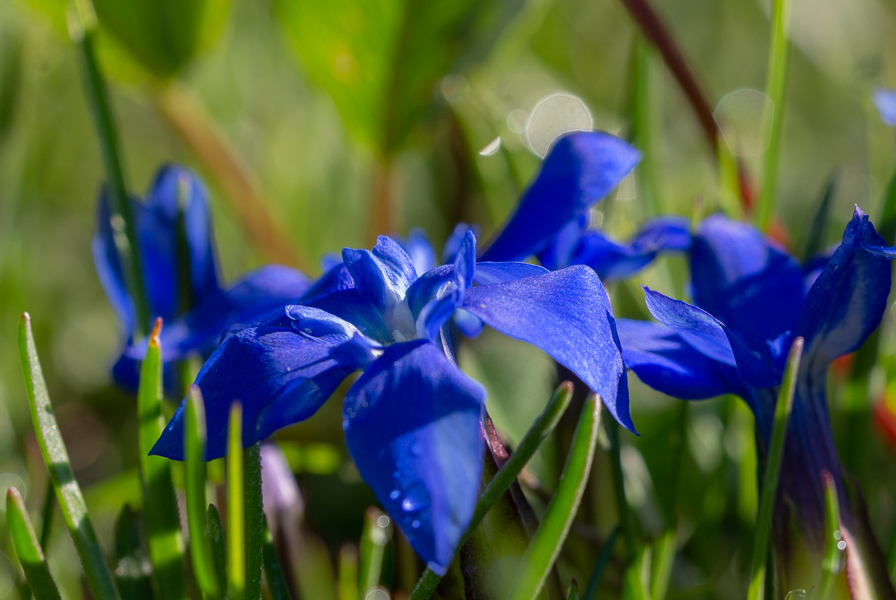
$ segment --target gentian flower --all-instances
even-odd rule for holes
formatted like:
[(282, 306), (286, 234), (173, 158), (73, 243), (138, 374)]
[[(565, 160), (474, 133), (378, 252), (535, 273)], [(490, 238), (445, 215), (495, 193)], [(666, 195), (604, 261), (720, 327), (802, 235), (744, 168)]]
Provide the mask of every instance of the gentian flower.
[[(206, 189), (188, 169), (171, 165), (161, 168), (149, 192), (142, 202), (131, 198), (131, 209), (135, 223), (141, 270), (150, 316), (149, 330), (156, 317), (162, 317), (167, 323), (191, 308), (196, 307), (188, 318), (189, 336), (184, 327), (166, 327), (163, 334), (166, 340), (177, 339), (178, 344), (170, 344), (165, 353), (165, 361), (182, 358), (194, 350), (207, 354), (214, 349), (222, 333), (236, 318), (249, 319), (260, 316), (301, 296), (309, 286), (308, 278), (294, 270), (280, 266), (267, 266), (249, 274), (228, 289), (220, 288)], [(95, 266), (102, 285), (126, 332), (125, 349), (113, 368), (113, 378), (125, 388), (137, 389), (139, 364), (145, 350), (145, 343), (135, 345), (136, 318), (133, 302), (125, 285), (121, 263), (114, 241), (107, 195), (105, 189), (100, 197), (98, 208), (98, 230), (92, 243)], [(173, 389), (171, 372), (166, 372), (167, 388)]]
[[(475, 262), (475, 235), (466, 231), (455, 261), (418, 275), (411, 257), (392, 239), (381, 236), (373, 250), (344, 249), (340, 288), (286, 307), (278, 315), (228, 337), (204, 365), (196, 380), (206, 404), (209, 460), (225, 455), (227, 410), (234, 401), (243, 402), (243, 445), (259, 442), (278, 429), (312, 416), (350, 374), (362, 371), (344, 398), (343, 421), (346, 443), (360, 473), (418, 553), (437, 572), (444, 573), (471, 518), (480, 487), (484, 452), (481, 424), (486, 392), (455, 365), (444, 326), (455, 311), (466, 311), (497, 331), (537, 346), (578, 375), (597, 394), (620, 424), (633, 430), (628, 408), (628, 390), (611, 308), (600, 281), (590, 268), (579, 266), (554, 272), (523, 262)], [(152, 450), (154, 454), (183, 459), (183, 403)]]
[(873, 102), (879, 113), (881, 119), (887, 126), (896, 126), (896, 90), (890, 90), (879, 88), (873, 91)]
[[(660, 391), (684, 399), (702, 399), (730, 393), (744, 398), (755, 416), (761, 454), (767, 451), (772, 431), (776, 400), (791, 340), (803, 336), (805, 343), (780, 473), (779, 498), (790, 503), (807, 548), (820, 554), (825, 544), (823, 472), (832, 474), (840, 497), (842, 523), (845, 533), (865, 545), (847, 549), (847, 570), (855, 582), (855, 557), (874, 554), (874, 542), (866, 537), (854, 503), (850, 502), (832, 434), (826, 396), (827, 371), (833, 359), (856, 350), (878, 325), (884, 313), (892, 279), (888, 259), (896, 256), (878, 235), (866, 215), (857, 207), (839, 245), (819, 272), (806, 273), (786, 251), (753, 227), (716, 215), (704, 220), (694, 237), (690, 253), (694, 306), (645, 288), (647, 307), (659, 323), (618, 320), (625, 362), (643, 382)], [(786, 539), (788, 510), (779, 511), (774, 525), (780, 540)], [(892, 593), (892, 585), (887, 582), (882, 587)]]

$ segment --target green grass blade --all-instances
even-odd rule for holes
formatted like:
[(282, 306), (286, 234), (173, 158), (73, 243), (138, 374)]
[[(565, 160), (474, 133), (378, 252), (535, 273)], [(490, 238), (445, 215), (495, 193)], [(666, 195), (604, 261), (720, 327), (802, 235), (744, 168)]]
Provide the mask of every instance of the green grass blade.
[(9, 487), (6, 500), (7, 522), (17, 557), (23, 569), (29, 586), (36, 600), (53, 600), (60, 599), (59, 591), (51, 575), (42, 550), (31, 522), (26, 507), (19, 491), (14, 487)]
[(359, 580), (359, 563), (358, 551), (356, 547), (350, 544), (344, 544), (340, 550), (338, 560), (338, 594), (339, 600), (359, 600), (358, 582)]
[(566, 600), (580, 600), (577, 580), (573, 579), (568, 589), (566, 596)]
[(612, 531), (602, 547), (600, 554), (590, 577), (585, 591), (583, 596), (583, 600), (595, 600), (597, 596), (597, 591), (604, 572), (612, 557), (614, 546), (621, 528), (617, 525)]
[(846, 545), (840, 530), (840, 515), (838, 494), (833, 476), (826, 470), (823, 474), (823, 479), (825, 490), (825, 521), (826, 539), (822, 569), (822, 580), (820, 590), (819, 600), (829, 600), (834, 587), (835, 579), (841, 572), (843, 568), (843, 556)]
[(763, 483), (752, 558), (752, 574), (748, 594), (748, 600), (763, 600), (765, 596), (766, 567), (772, 515), (775, 501), (781, 462), (788, 423), (793, 404), (796, 382), (805, 339), (798, 337), (792, 343), (777, 401), (774, 424)]
[(94, 49), (94, 38), (96, 31), (96, 20), (90, 0), (76, 0), (69, 4), (68, 16), (70, 36), (79, 51), (87, 103), (95, 125), (107, 178), (111, 223), (115, 245), (120, 257), (125, 283), (134, 307), (135, 317), (134, 337), (138, 339), (146, 336), (150, 318), (146, 295), (141, 275), (139, 249), (130, 200), (128, 196), (118, 146), (118, 140), (107, 91)]
[(260, 444), (256, 443), (243, 451), (244, 476), (243, 481), (244, 523), (246, 586), (245, 597), (251, 600), (258, 600), (261, 596), (261, 585), (265, 539), (265, 519), (263, 510), (262, 487), (262, 473)]
[(169, 459), (148, 454), (162, 434), (165, 426), (162, 414), (163, 382), (163, 370), (159, 337), (162, 320), (157, 318), (141, 369), (137, 408), (139, 423), (138, 441), (140, 470), (143, 482), (144, 508), (144, 521), (148, 547), (159, 597), (174, 600), (186, 598), (184, 573), (184, 543), (180, 528), (180, 519)]
[(54, 503), (54, 493), (52, 484), (48, 481), (41, 513), (40, 544), (41, 548), (47, 548), (52, 527), (52, 519)]
[(82, 564), (89, 587), (97, 600), (119, 599), (119, 595), (105, 561), (101, 547), (95, 535), (79, 485), (74, 478), (67, 452), (56, 421), (37, 354), (28, 313), (21, 317), (18, 336), (20, 353), (34, 431), (61, 509)]
[(364, 526), (359, 551), (359, 571), (362, 596), (366, 598), (369, 593), (379, 585), (386, 545), (390, 541), (392, 534), (392, 527), (390, 519), (378, 509), (371, 507), (366, 511)]
[(239, 401), (231, 405), (229, 420), (226, 461), (227, 465), (227, 508), (226, 512), (227, 582), (227, 600), (244, 600), (246, 591), (245, 515), (242, 438), (242, 410)]
[(622, 600), (652, 600), (650, 592), (647, 588), (646, 575), (646, 565), (648, 558), (648, 550), (647, 546), (643, 546), (636, 550), (636, 554), (635, 559), (627, 566), (624, 576)]
[(651, 565), (650, 593), (653, 600), (664, 600), (668, 590), (677, 549), (677, 534), (673, 531), (668, 531), (658, 538), (653, 546)]
[(226, 544), (222, 522), (219, 511), (215, 505), (212, 504), (208, 506), (206, 517), (206, 524), (204, 536), (206, 540), (206, 544), (210, 548), (214, 566), (215, 576), (220, 590), (227, 590), (226, 561)]
[(607, 431), (610, 443), (610, 452), (614, 498), (628, 562), (634, 561), (637, 550), (636, 537), (629, 509), (629, 505), (625, 495), (624, 474), (621, 459), (621, 448), (619, 438), (619, 424), (613, 419), (609, 419), (607, 426)]
[(790, 0), (772, 0), (772, 27), (766, 85), (766, 93), (772, 102), (772, 109), (769, 145), (765, 155), (763, 181), (757, 213), (757, 225), (764, 230), (768, 229), (773, 214), (777, 191), (781, 137), (788, 79), (790, 46), (788, 38), (788, 24), (790, 9)]
[(115, 580), (118, 588), (123, 598), (130, 600), (152, 600), (160, 595), (154, 590), (153, 567), (147, 552), (143, 546), (137, 517), (129, 505), (125, 504), (120, 511), (115, 523), (114, 532)]
[(186, 408), (185, 441), (185, 454), (186, 508), (190, 551), (194, 572), (199, 589), (209, 598), (218, 598), (223, 588), (219, 587), (214, 558), (208, 541), (205, 535), (207, 498), (206, 493), (206, 464), (205, 460), (206, 436), (206, 421), (203, 401), (199, 389), (194, 387), (190, 391)]
[[(483, 519), (488, 512), (516, 479), (522, 470), (548, 436), (553, 431), (572, 399), (573, 387), (570, 382), (562, 382), (555, 391), (544, 410), (529, 429), (519, 445), (481, 494), (468, 529), (461, 541), (461, 546), (468, 540), (472, 532)], [(431, 597), (441, 578), (427, 567), (411, 594), (408, 600), (425, 600)]]
[(278, 558), (272, 535), (265, 521), (264, 526), (264, 542), (263, 555), (264, 573), (270, 595), (273, 600), (292, 600), (288, 584)]
[(598, 435), (602, 405), (598, 396), (592, 394), (586, 402), (573, 439), (569, 456), (557, 489), (548, 507), (544, 518), (522, 560), (515, 587), (506, 597), (510, 600), (532, 600), (537, 596), (562, 547), (577, 510), (589, 477)]

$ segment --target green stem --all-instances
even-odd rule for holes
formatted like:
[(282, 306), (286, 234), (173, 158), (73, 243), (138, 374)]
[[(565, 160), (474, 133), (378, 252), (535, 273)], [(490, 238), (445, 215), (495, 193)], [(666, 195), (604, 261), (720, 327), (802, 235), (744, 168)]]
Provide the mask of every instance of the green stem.
[(244, 499), (242, 436), (241, 428), (242, 422), (242, 411), (240, 402), (236, 402), (231, 405), (229, 420), (226, 461), (227, 465), (227, 493), (226, 526), (225, 532), (227, 549), (227, 600), (243, 600), (246, 596), (245, 506)]
[(588, 582), (587, 586), (581, 600), (595, 600), (597, 596), (597, 591), (604, 572), (612, 556), (614, 546), (621, 528), (617, 525), (613, 529), (605, 542)]
[(260, 444), (257, 443), (243, 450), (244, 475), (243, 488), (245, 526), (246, 578), (246, 598), (250, 600), (258, 600), (261, 596), (261, 583), (263, 564), (263, 551), (265, 543), (265, 520), (263, 510), (262, 487), (262, 470), (260, 448)]
[(624, 482), (624, 472), (621, 459), (621, 448), (619, 438), (619, 424), (612, 418), (607, 420), (607, 431), (610, 442), (610, 452), (614, 497), (624, 541), (627, 561), (630, 565), (637, 555), (636, 537), (625, 493)]
[(790, 47), (788, 37), (788, 24), (790, 5), (789, 0), (773, 0), (772, 26), (766, 86), (766, 94), (771, 99), (773, 112), (771, 117), (770, 144), (765, 156), (763, 180), (759, 204), (756, 217), (758, 226), (765, 230), (769, 227), (777, 195), (781, 134), (786, 96)]
[(125, 283), (134, 307), (135, 324), (134, 337), (139, 340), (147, 335), (150, 317), (145, 291), (141, 274), (138, 239), (131, 205), (128, 195), (121, 162), (116, 131), (105, 84), (96, 57), (93, 44), (96, 22), (89, 0), (82, 0), (69, 7), (69, 21), (70, 37), (77, 47), (81, 58), (82, 72), (88, 104), (96, 128), (108, 183), (110, 219), (114, 242), (120, 257)]
[(845, 546), (840, 529), (840, 515), (838, 494), (833, 477), (829, 472), (825, 471), (822, 475), (825, 491), (825, 522), (826, 538), (824, 556), (822, 564), (822, 582), (820, 586), (821, 593), (818, 600), (828, 600), (832, 593), (836, 576), (841, 572), (843, 565), (843, 550)]
[(796, 381), (804, 344), (803, 337), (798, 337), (792, 342), (782, 383), (779, 392), (775, 412), (772, 436), (763, 483), (752, 558), (752, 575), (748, 593), (748, 600), (763, 600), (765, 596), (766, 560), (773, 512), (788, 423), (794, 400)]

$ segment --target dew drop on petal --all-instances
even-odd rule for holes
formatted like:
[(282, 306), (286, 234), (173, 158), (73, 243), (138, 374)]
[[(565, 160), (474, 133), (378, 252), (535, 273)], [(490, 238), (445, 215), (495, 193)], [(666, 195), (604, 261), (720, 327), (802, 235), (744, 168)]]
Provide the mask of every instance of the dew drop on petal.
[(428, 500), (428, 494), (423, 485), (419, 483), (415, 483), (406, 491), (401, 503), (401, 510), (407, 513), (416, 513), (423, 510)]
[(412, 521), (411, 525), (412, 529), (417, 529), (420, 527), (421, 523), (420, 521), (415, 519), (415, 520)]
[(397, 490), (393, 490), (390, 494), (390, 499), (392, 500), (396, 500), (398, 499), (400, 495), (400, 491), (396, 489)]

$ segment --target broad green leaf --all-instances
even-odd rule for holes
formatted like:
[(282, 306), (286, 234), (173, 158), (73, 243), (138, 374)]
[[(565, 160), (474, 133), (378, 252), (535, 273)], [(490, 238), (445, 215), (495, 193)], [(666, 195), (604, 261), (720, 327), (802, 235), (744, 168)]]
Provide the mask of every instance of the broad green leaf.
[(92, 0), (101, 29), (115, 40), (130, 56), (134, 61), (151, 74), (162, 79), (171, 79), (196, 55), (211, 44), (220, 32), (226, 20), (229, 10), (230, 0), (129, 0), (125, 2), (118, 0)]
[(206, 527), (206, 472), (205, 451), (206, 445), (205, 412), (200, 390), (194, 387), (190, 392), (186, 410), (185, 449), (186, 509), (192, 562), (198, 586), (208, 598), (218, 598), (223, 588), (219, 587), (214, 557), (208, 540), (204, 534)]
[(137, 516), (128, 504), (124, 504), (115, 522), (114, 533), (115, 577), (116, 583), (124, 598), (131, 600), (152, 600), (155, 596), (153, 588), (153, 566), (141, 541)]
[(310, 79), (331, 95), (348, 129), (383, 157), (389, 157), (403, 144), (411, 128), (439, 93), (439, 81), (445, 76), (469, 66), (488, 51), (505, 25), (518, 13), (523, 0), (431, 2), (420, 0), (372, 0), (368, 2), (345, 0), (314, 2), (307, 0), (275, 0), (275, 8)]
[(55, 600), (60, 598), (58, 589), (50, 573), (41, 547), (39, 543), (21, 495), (15, 487), (10, 487), (7, 492), (6, 505), (6, 519), (18, 560), (24, 571), (29, 587), (37, 600)]
[(510, 600), (535, 600), (558, 556), (576, 513), (590, 475), (592, 461), (597, 442), (602, 405), (599, 397), (593, 394), (585, 403), (572, 443), (570, 452), (556, 491), (548, 507), (547, 512), (521, 562), (514, 588), (505, 596)]
[(20, 320), (19, 331), (19, 347), (34, 431), (62, 512), (79, 556), (90, 588), (97, 600), (120, 599), (119, 595), (105, 562), (102, 549), (97, 539), (79, 486), (74, 476), (69, 459), (52, 407), (38, 357), (31, 328), (29, 315), (25, 313)]
[(138, 450), (144, 497), (144, 518), (148, 545), (159, 597), (175, 600), (185, 597), (184, 562), (184, 543), (180, 528), (180, 519), (172, 477), (169, 459), (158, 456), (150, 456), (149, 451), (162, 434), (165, 425), (162, 414), (163, 382), (163, 371), (159, 336), (162, 324), (161, 319), (157, 319), (142, 366), (138, 394)]

